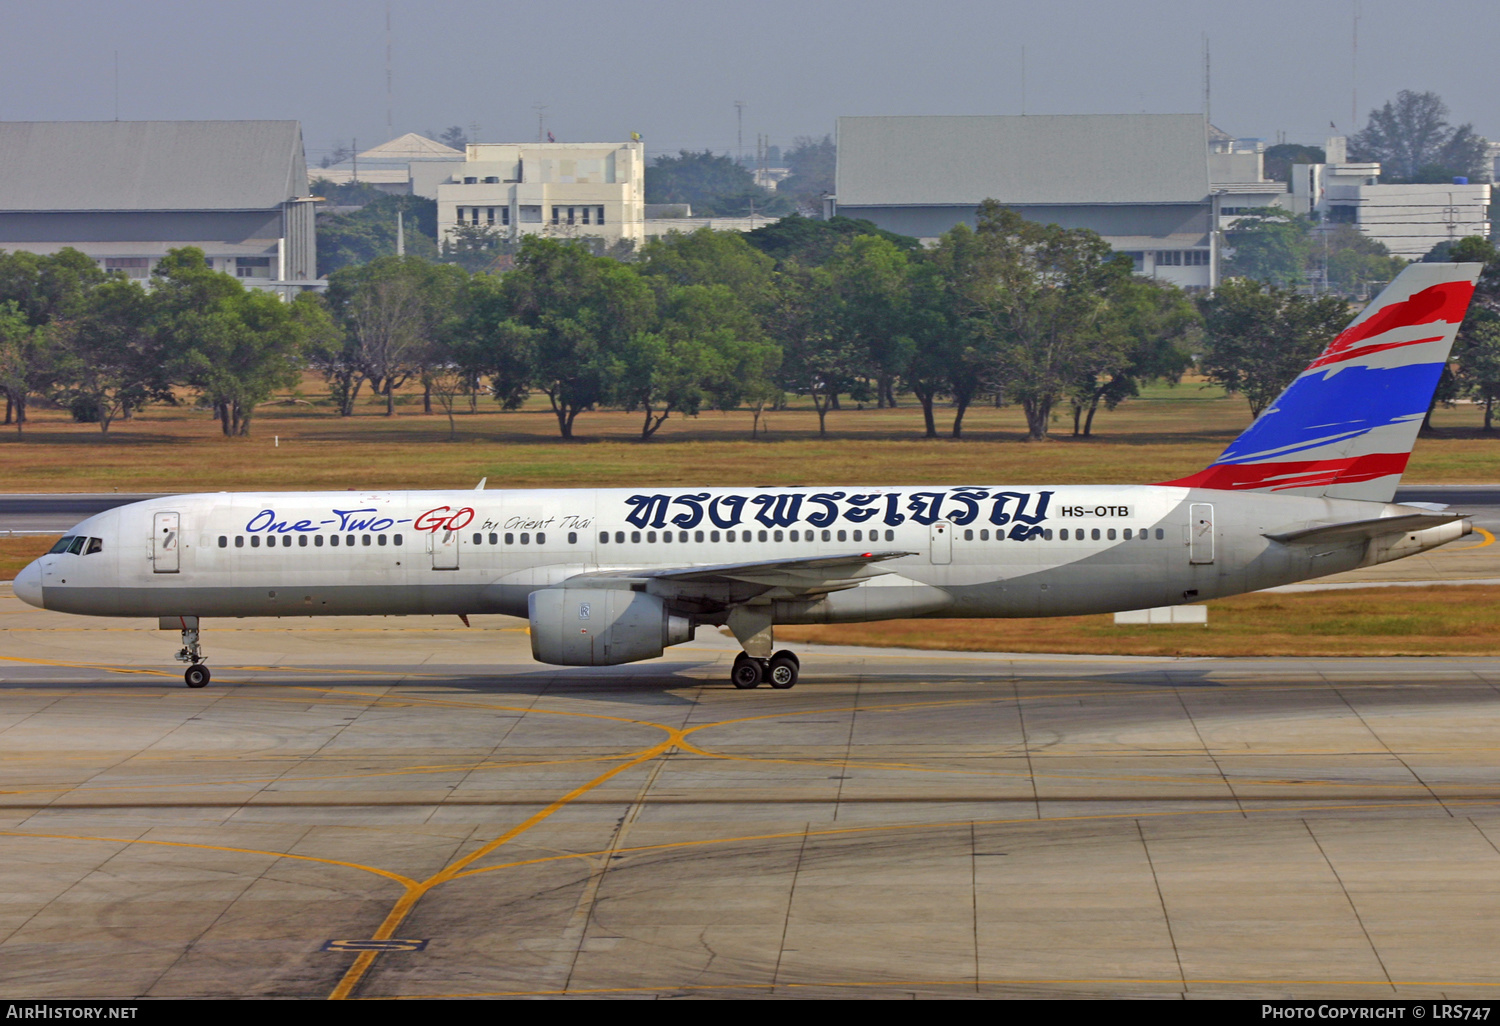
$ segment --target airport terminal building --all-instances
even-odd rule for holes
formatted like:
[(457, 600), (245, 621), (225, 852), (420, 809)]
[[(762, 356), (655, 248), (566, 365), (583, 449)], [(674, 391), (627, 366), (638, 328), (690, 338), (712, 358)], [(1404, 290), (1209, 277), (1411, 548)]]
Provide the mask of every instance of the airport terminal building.
[(1208, 126), (1202, 114), (1141, 115), (840, 117), (834, 207), (839, 215), (868, 219), (884, 229), (930, 241), (960, 222), (974, 225), (977, 204), (990, 197), (1033, 221), (1094, 230), (1135, 261), (1137, 271), (1190, 288), (1209, 288), (1218, 283), (1217, 207), (1233, 183), (1215, 183)]
[(53, 253), (70, 246), (94, 258), (102, 268), (142, 280), (169, 250), (184, 246), (200, 247), (214, 268), (244, 280), (244, 284), (288, 295), (324, 284), (316, 281), (315, 199), (310, 197), (300, 124), (295, 121), (165, 121), (157, 122), (0, 122), (0, 249)]

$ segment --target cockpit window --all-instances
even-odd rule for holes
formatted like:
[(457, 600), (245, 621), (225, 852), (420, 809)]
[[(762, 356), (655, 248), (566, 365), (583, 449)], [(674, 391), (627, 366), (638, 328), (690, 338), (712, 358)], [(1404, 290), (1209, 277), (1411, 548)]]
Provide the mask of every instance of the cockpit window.
[(49, 550), (49, 554), (58, 554), (67, 552), (71, 544), (76, 540), (76, 536), (64, 536)]
[(88, 540), (86, 536), (74, 536), (66, 551), (70, 554), (81, 554), (85, 545)]
[(101, 552), (103, 547), (102, 539), (92, 537), (88, 539), (87, 545), (84, 551), (85, 555)]

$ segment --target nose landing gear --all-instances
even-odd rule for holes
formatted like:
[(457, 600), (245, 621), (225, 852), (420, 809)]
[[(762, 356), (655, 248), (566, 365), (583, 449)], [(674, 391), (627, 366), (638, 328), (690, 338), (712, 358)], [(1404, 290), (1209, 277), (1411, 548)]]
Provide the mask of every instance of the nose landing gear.
[(174, 655), (177, 661), (190, 664), (184, 674), (184, 679), (187, 686), (194, 689), (205, 687), (211, 679), (210, 670), (204, 665), (205, 657), (201, 648), (199, 631), (197, 626), (181, 628), (183, 647)]

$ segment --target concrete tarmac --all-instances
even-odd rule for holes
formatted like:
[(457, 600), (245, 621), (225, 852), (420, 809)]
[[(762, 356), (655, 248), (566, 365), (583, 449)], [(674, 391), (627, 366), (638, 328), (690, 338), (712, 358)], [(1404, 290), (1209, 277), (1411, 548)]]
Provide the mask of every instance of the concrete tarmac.
[(76, 618), (29, 609), (0, 587), (0, 991), (8, 997), (865, 996), (1391, 997), (1491, 998), (1500, 984), (1500, 659), (1242, 660), (1009, 656), (806, 647), (796, 689), (737, 691), (726, 683), (734, 646), (711, 632), (653, 662), (620, 668), (558, 669), (532, 663), (520, 621), (411, 618), (208, 622), (204, 636), (215, 678), (206, 690), (186, 690), (170, 657), (179, 639), (144, 622)]

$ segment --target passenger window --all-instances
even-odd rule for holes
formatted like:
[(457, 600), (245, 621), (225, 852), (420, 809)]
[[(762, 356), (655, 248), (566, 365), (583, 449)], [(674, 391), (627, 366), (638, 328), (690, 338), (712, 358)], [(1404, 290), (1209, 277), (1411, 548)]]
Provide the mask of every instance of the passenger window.
[(244, 542), (243, 536), (236, 536), (234, 540), (234, 544), (236, 548), (243, 548)]
[(782, 530), (777, 530), (773, 532), (773, 540), (779, 542), (784, 540), (784, 534)]
[(536, 536), (536, 544), (541, 545), (545, 545), (545, 533), (539, 531)]
[(609, 532), (605, 531), (601, 531), (599, 534), (599, 539), (600, 543), (609, 543)]
[(837, 539), (839, 542), (843, 542), (847, 540), (847, 535), (845, 530), (838, 530), (837, 533)]
[(988, 529), (981, 529), (979, 537), (981, 541), (989, 541), (989, 533)]
[(321, 535), (315, 535), (313, 541), (314, 547), (323, 547), (325, 543), (324, 537)]
[(504, 536), (504, 544), (508, 546), (515, 544), (515, 537), (513, 533), (507, 532)]
[(76, 536), (64, 536), (49, 550), (49, 554), (61, 554), (66, 553)]
[(250, 537), (250, 543), (252, 548), (256, 548), (260, 547), (260, 538), (257, 534)]
[[(680, 531), (678, 537), (678, 541), (681, 543), (686, 543), (689, 539), (688, 532), (684, 531)], [(699, 540), (701, 540), (701, 531), (700, 536)]]
[(616, 531), (614, 538), (616, 544), (623, 544), (625, 540), (625, 533), (622, 531)]
[(856, 542), (862, 541), (862, 531), (859, 529), (855, 529), (852, 533), (852, 540)]
[(371, 545), (371, 537), (368, 533), (361, 536), (361, 541), (363, 545), (367, 547)]
[(218, 547), (223, 548), (228, 548), (228, 541), (227, 536), (218, 536)]
[(477, 546), (483, 544), (483, 535), (477, 532), (472, 535), (473, 544)]
[(765, 542), (768, 540), (768, 536), (767, 531), (761, 529), (758, 533), (758, 538), (760, 542)]
[(1091, 534), (1092, 540), (1096, 540), (1096, 541), (1101, 539), (1101, 534), (1100, 530), (1096, 528), (1091, 530)]
[(394, 546), (401, 546), (403, 543), (403, 536), (400, 534), (395, 534), (393, 537), (393, 542)]
[(1164, 540), (1164, 529), (1160, 528), (1155, 528), (1155, 536), (1156, 540)]
[(355, 544), (355, 535), (351, 534), (345, 535), (345, 543), (347, 547), (353, 547)]
[(630, 537), (630, 539), (633, 544), (639, 544), (641, 540), (641, 533), (638, 531), (632, 531)]
[(1115, 529), (1112, 528), (1107, 530), (1107, 540), (1116, 540), (1116, 535), (1117, 533)]
[(894, 530), (888, 529), (885, 532), (885, 541), (895, 541), (895, 535)]
[(731, 543), (736, 541), (736, 532), (731, 530), (726, 533), (726, 540)]
[(340, 536), (335, 534), (330, 537), (329, 543), (331, 547), (338, 547), (340, 544)]
[(655, 531), (651, 531), (646, 533), (646, 541), (649, 543), (655, 543), (657, 540), (657, 536)]
[(292, 539), (290, 535), (283, 535), (281, 543), (283, 547), (292, 547)]
[(711, 531), (710, 534), (710, 541), (716, 543), (720, 541), (720, 531)]
[(1132, 540), (1132, 529), (1127, 528), (1123, 530), (1123, 540)]
[(577, 544), (578, 536), (576, 532), (569, 532), (568, 537), (568, 544), (573, 545)]
[(87, 546), (84, 553), (85, 555), (92, 554), (102, 551), (102, 539), (90, 537), (88, 540)]
[(965, 529), (964, 536), (964, 540), (969, 541), (974, 540), (974, 531), (971, 529)]
[(530, 535), (527, 531), (520, 534), (519, 539), (521, 545), (530, 545)]
[(298, 543), (299, 547), (307, 547), (309, 543), (308, 540), (308, 536), (304, 534), (298, 534)]
[(694, 540), (697, 542), (704, 542), (704, 531), (696, 531)]
[(379, 546), (383, 546), (387, 545), (387, 536), (383, 534), (377, 535), (377, 543)]
[(826, 542), (831, 540), (832, 535), (830, 531), (825, 529), (821, 533), (821, 540)]

